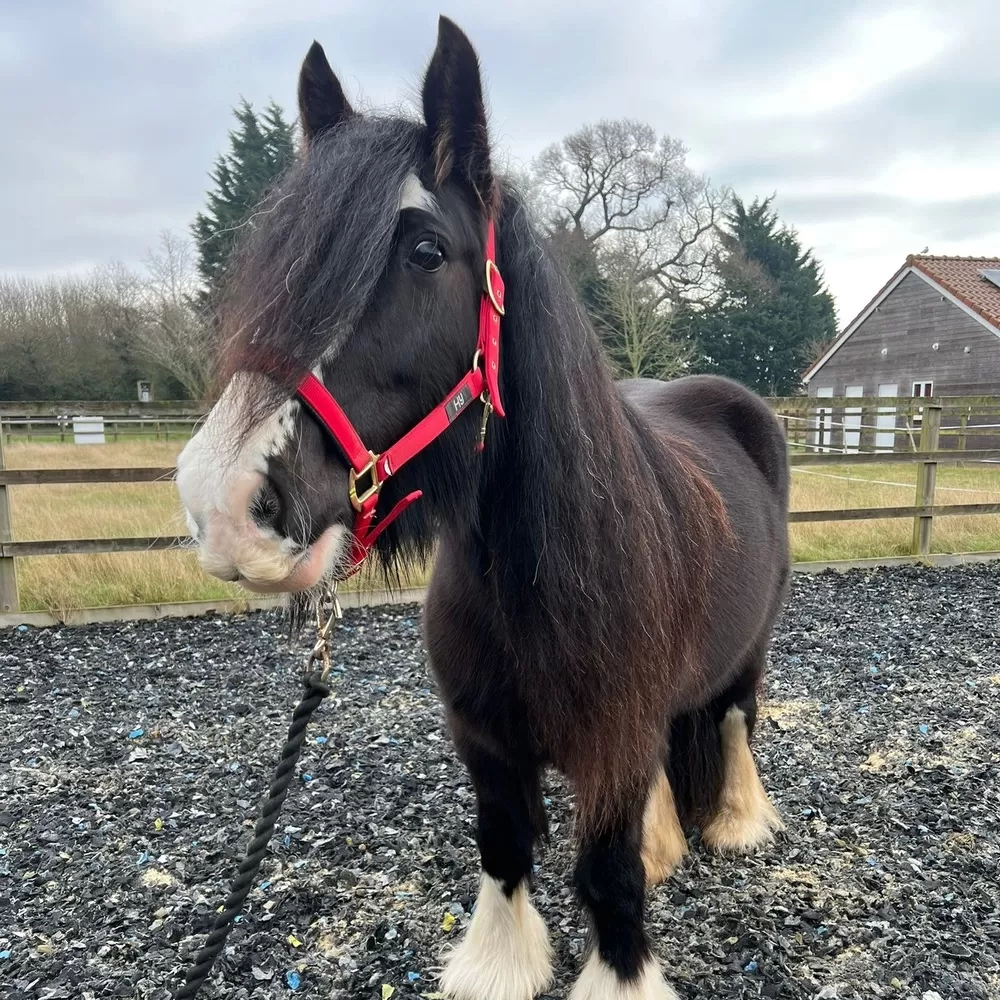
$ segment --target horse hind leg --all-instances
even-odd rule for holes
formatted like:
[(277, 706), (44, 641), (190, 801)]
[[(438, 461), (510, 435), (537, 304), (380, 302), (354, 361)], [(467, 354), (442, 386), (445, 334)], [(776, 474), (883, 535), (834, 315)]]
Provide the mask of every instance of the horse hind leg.
[(643, 822), (642, 848), (641, 853), (648, 888), (665, 881), (676, 869), (687, 852), (687, 843), (677, 810), (674, 794), (664, 767), (661, 763), (657, 768), (647, 799)]
[(748, 853), (770, 844), (777, 833), (784, 829), (784, 823), (768, 796), (760, 779), (750, 744), (757, 717), (757, 683), (763, 671), (764, 659), (763, 654), (756, 656), (727, 695), (718, 701), (715, 716), (719, 718), (717, 731), (721, 758), (721, 776), (713, 809), (702, 827), (702, 840), (710, 850), (725, 854)]

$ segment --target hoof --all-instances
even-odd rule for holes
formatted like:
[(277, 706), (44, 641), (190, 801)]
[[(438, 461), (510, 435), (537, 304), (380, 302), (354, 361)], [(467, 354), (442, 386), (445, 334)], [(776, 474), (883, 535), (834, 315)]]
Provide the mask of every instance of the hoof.
[(552, 951), (544, 921), (529, 900), (525, 883), (519, 885), (509, 900), (496, 880), (485, 877), (465, 938), (448, 957), (440, 982), (442, 992), (454, 1000), (531, 1000), (550, 984), (552, 977)]
[(678, 1000), (677, 994), (665, 981), (655, 959), (649, 959), (636, 980), (624, 981), (600, 957), (595, 950), (589, 958), (572, 990), (569, 1000)]

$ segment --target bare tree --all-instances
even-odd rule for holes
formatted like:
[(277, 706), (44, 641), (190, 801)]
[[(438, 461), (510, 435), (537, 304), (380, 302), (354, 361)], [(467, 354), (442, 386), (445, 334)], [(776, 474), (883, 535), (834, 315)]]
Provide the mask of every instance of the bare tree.
[(836, 341), (837, 338), (836, 335), (823, 338), (814, 338), (808, 341), (803, 347), (801, 355), (802, 363), (805, 368), (810, 368), (826, 354)]
[(211, 347), (206, 324), (192, 299), (198, 285), (190, 245), (173, 234), (163, 233), (158, 252), (148, 255), (146, 275), (115, 262), (99, 267), (86, 276), (40, 280), (0, 278), (0, 395), (15, 398), (48, 398), (54, 393), (63, 398), (116, 398), (136, 376), (136, 361), (174, 379), (195, 399), (204, 399), (211, 375)]
[(626, 277), (605, 284), (600, 311), (596, 325), (612, 362), (622, 377), (647, 377), (667, 380), (684, 374), (695, 356), (687, 343), (673, 334), (673, 312), (657, 301), (650, 288)]
[(114, 273), (115, 282), (109, 280), (110, 270), (89, 276), (46, 280), (10, 279), (0, 280), (0, 393), (16, 398), (44, 397), (56, 389), (63, 398), (98, 398), (114, 393), (121, 384), (134, 326), (142, 320), (136, 278), (126, 280), (124, 271)]
[(717, 221), (729, 198), (728, 190), (714, 190), (707, 179), (697, 175), (687, 166), (685, 146), (669, 136), (658, 137), (649, 125), (628, 119), (604, 120), (583, 128), (544, 150), (533, 164), (531, 201), (543, 204), (550, 232), (567, 229), (581, 232), (599, 256), (613, 259), (614, 270), (627, 275), (634, 286), (648, 286), (656, 303), (698, 300), (708, 294), (711, 281)]
[(166, 370), (194, 399), (202, 400), (207, 396), (212, 376), (212, 351), (208, 325), (195, 306), (195, 297), (198, 286), (193, 248), (190, 243), (174, 234), (165, 231), (161, 233), (159, 252), (149, 252), (146, 259), (148, 278), (145, 289), (146, 320), (138, 331), (137, 348), (139, 354)]

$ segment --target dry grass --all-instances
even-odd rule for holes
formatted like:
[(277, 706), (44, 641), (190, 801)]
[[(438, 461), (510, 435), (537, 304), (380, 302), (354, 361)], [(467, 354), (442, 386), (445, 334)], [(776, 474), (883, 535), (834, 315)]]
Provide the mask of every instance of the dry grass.
[[(193, 552), (147, 552), (25, 558), (17, 561), (20, 597), (23, 610), (62, 610), (81, 607), (247, 597), (244, 591), (207, 576), (198, 566)], [(173, 483), (158, 484), (57, 485), (11, 488), (13, 537), (20, 540), (126, 536), (182, 535), (186, 530)], [(80, 468), (149, 466), (172, 467), (182, 444), (146, 441), (101, 445), (14, 443), (6, 447), (6, 461), (9, 468)]]
[[(64, 610), (78, 607), (246, 597), (245, 591), (205, 576), (190, 552), (154, 552), (77, 556), (54, 556), (23, 559), (18, 564), (22, 608)], [(186, 530), (172, 483), (12, 487), (13, 536), (20, 540), (121, 536), (184, 535)], [(915, 465), (872, 466), (797, 468), (793, 473), (793, 510), (906, 505), (914, 500)], [(908, 554), (912, 531), (911, 519), (792, 525), (791, 536), (795, 561), (827, 560)], [(172, 466), (181, 447), (180, 442), (132, 442), (99, 446), (14, 443), (6, 447), (9, 468)], [(934, 528), (934, 552), (1000, 551), (1000, 516), (940, 518)], [(938, 503), (1000, 502), (1000, 469), (940, 467), (938, 478)], [(407, 582), (420, 583), (426, 574), (416, 570)]]
[[(792, 510), (803, 510), (903, 506), (914, 503), (917, 468), (915, 464), (893, 465), (853, 465), (793, 468)], [(793, 524), (790, 531), (795, 561), (815, 561), (909, 555), (914, 521), (910, 518)], [(932, 552), (956, 552), (1000, 551), (1000, 515), (937, 518), (934, 523)], [(942, 464), (938, 469), (936, 504), (952, 504), (1000, 502), (1000, 466), (959, 468)]]

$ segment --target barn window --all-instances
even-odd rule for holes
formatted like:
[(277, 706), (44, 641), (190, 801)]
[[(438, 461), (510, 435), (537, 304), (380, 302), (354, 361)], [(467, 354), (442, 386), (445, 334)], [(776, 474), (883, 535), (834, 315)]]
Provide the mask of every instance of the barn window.
[[(912, 383), (913, 387), (912, 396), (923, 398), (933, 396), (933, 381), (921, 381)], [(922, 423), (923, 409), (922, 407), (914, 412), (912, 420), (914, 430), (918, 430)]]

